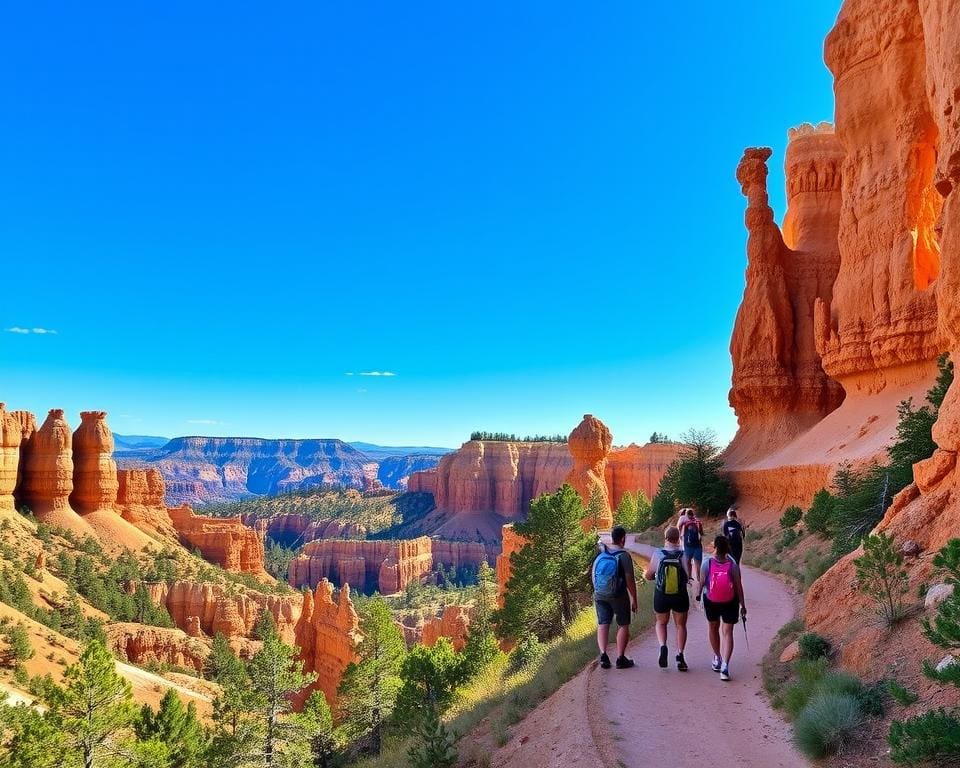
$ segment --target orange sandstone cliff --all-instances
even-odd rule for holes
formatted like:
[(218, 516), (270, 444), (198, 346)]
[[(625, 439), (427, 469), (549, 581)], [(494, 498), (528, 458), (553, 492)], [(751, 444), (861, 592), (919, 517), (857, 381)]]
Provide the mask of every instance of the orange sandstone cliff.
[(17, 486), (18, 473), (20, 461), (20, 445), (22, 437), (22, 431), (20, 423), (11, 413), (7, 412), (4, 403), (0, 403), (0, 512), (7, 511), (13, 511), (15, 507), (14, 492)]
[(264, 574), (264, 542), (254, 530), (244, 525), (239, 518), (221, 518), (195, 515), (187, 505), (166, 510), (180, 539), (187, 547), (199, 549), (204, 558), (219, 564), (227, 570), (232, 571), (257, 574)]

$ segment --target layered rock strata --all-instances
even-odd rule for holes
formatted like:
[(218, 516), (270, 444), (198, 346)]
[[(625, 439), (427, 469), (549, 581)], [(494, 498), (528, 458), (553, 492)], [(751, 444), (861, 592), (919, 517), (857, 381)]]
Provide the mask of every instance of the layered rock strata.
[(116, 622), (108, 624), (105, 628), (109, 646), (117, 657), (137, 665), (160, 664), (201, 671), (210, 650), (207, 644), (190, 636), (182, 630), (146, 626), (141, 624)]
[(469, 630), (472, 612), (469, 607), (461, 605), (451, 605), (445, 607), (440, 615), (425, 620), (420, 630), (420, 643), (425, 646), (432, 647), (440, 637), (446, 637), (450, 639), (455, 650), (459, 652), (465, 646)]
[(368, 533), (366, 527), (354, 522), (346, 522), (334, 519), (314, 519), (303, 513), (284, 513), (265, 517), (242, 516), (242, 522), (254, 529), (261, 538), (268, 538), (285, 546), (298, 546), (318, 539), (364, 539)]
[(641, 490), (650, 501), (657, 493), (660, 483), (670, 464), (679, 457), (682, 446), (676, 443), (649, 443), (643, 446), (632, 444), (621, 449), (614, 449), (608, 454), (605, 472), (605, 476), (611, 507), (616, 510), (625, 492), (636, 493)]
[(42, 520), (59, 513), (72, 512), (69, 501), (73, 488), (73, 469), (72, 434), (62, 409), (49, 410), (47, 418), (38, 430), (27, 438), (22, 450), (23, 468), (20, 495), (35, 515)]
[(117, 508), (123, 518), (140, 529), (164, 538), (176, 541), (179, 537), (165, 506), (165, 486), (163, 478), (157, 469), (119, 469), (117, 475), (118, 483)]
[(72, 440), (74, 459), (73, 477), (74, 487), (70, 499), (72, 507), (81, 514), (104, 510), (114, 510), (117, 501), (118, 489), (117, 467), (113, 459), (114, 441), (112, 433), (105, 423), (106, 411), (83, 411), (81, 415), (81, 424), (74, 433)]
[(322, 580), (328, 580), (339, 585), (348, 584), (357, 590), (366, 591), (376, 590), (385, 595), (403, 591), (408, 584), (421, 581), (441, 563), (446, 567), (476, 566), (489, 559), (484, 545), (474, 542), (450, 542), (421, 537), (413, 540), (316, 540), (305, 545), (301, 553), (290, 561), (287, 581), (294, 587), (307, 586), (312, 587)]
[(20, 446), (22, 438), (22, 430), (19, 422), (14, 415), (6, 411), (5, 404), (0, 402), (0, 512), (7, 511), (14, 511), (15, 507), (14, 492), (17, 486), (18, 474), (20, 459)]
[(264, 573), (264, 543), (254, 530), (244, 525), (239, 518), (220, 518), (195, 515), (191, 509), (185, 505), (180, 507), (168, 509), (167, 513), (182, 543), (189, 548), (199, 549), (205, 559), (219, 564), (228, 571), (257, 574)]

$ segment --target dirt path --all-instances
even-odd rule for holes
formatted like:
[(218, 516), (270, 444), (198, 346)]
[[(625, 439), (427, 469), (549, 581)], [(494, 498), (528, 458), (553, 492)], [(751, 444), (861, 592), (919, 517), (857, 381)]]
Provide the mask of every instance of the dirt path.
[[(773, 712), (762, 693), (760, 663), (778, 629), (794, 616), (794, 596), (780, 581), (748, 567), (743, 574), (748, 610), (749, 650), (741, 626), (736, 629), (731, 682), (722, 682), (710, 667), (711, 652), (707, 641), (705, 617), (697, 608), (691, 609), (686, 657), (691, 670), (685, 673), (676, 671), (673, 627), (669, 636), (671, 666), (665, 671), (656, 666), (658, 645), (652, 629), (633, 641), (628, 652), (638, 664), (633, 670), (601, 670), (594, 662), (515, 727), (509, 743), (491, 755), (491, 765), (500, 768), (560, 768), (580, 765), (607, 768), (636, 768), (663, 761), (676, 766), (697, 766), (716, 759), (746, 768), (799, 768), (808, 764), (792, 747), (789, 727)], [(639, 544), (628, 547), (642, 557), (648, 557), (652, 548)]]

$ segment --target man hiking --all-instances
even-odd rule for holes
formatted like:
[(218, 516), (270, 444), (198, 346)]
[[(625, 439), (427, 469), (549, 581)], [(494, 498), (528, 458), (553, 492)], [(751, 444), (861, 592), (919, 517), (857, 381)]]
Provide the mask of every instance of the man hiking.
[(676, 663), (678, 671), (687, 671), (688, 667), (684, 657), (684, 652), (687, 636), (687, 620), (690, 602), (687, 589), (688, 577), (683, 562), (683, 551), (680, 546), (680, 533), (676, 527), (670, 525), (664, 532), (664, 547), (654, 552), (644, 574), (645, 579), (655, 579), (655, 586), (653, 599), (656, 624), (656, 634), (660, 645), (658, 663), (661, 668), (668, 667), (667, 626), (672, 612), (676, 627), (677, 643)]
[(721, 681), (730, 681), (729, 665), (734, 646), (734, 629), (739, 619), (745, 620), (747, 614), (739, 564), (729, 555), (729, 541), (723, 536), (717, 536), (714, 541), (714, 556), (703, 563), (701, 577), (696, 597), (697, 601), (703, 600), (704, 612), (709, 623), (708, 635), (713, 654), (713, 670), (720, 673)]
[(726, 514), (726, 519), (723, 524), (722, 529), (723, 536), (728, 540), (730, 547), (730, 554), (736, 561), (738, 565), (742, 564), (742, 558), (745, 530), (743, 525), (738, 519), (736, 508), (731, 507)]
[(609, 630), (611, 622), (615, 618), (618, 626), (616, 641), (618, 655), (615, 664), (617, 669), (634, 667), (634, 661), (626, 657), (625, 653), (629, 638), (629, 628), (632, 613), (637, 612), (637, 592), (634, 568), (631, 556), (624, 548), (626, 532), (623, 527), (617, 526), (611, 531), (613, 546), (604, 546), (594, 561), (592, 571), (595, 604), (598, 625), (597, 640), (600, 653), (599, 662), (601, 668), (610, 669), (611, 663), (606, 651), (609, 640)]
[(679, 529), (683, 542), (683, 554), (691, 581), (699, 579), (700, 568), (703, 558), (702, 542), (703, 528), (702, 522), (697, 517), (693, 508), (688, 508), (686, 517)]

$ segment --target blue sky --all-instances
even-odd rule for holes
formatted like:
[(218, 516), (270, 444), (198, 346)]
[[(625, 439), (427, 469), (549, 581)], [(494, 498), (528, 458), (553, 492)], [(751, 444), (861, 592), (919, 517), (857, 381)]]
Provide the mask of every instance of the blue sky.
[(675, 435), (690, 426), (711, 427), (728, 440), (736, 426), (726, 399), (730, 375), (728, 340), (743, 287), (745, 229), (735, 168), (744, 146), (772, 145), (771, 202), (783, 212), (782, 161), (787, 127), (832, 117), (832, 81), (822, 62), (822, 43), (840, 3), (690, 2), (681, 4), (516, 2), (328, 3), (56, 3), (39, 1), (7, 7), (0, 35), (0, 329), (0, 401), (42, 413), (52, 407), (108, 410), (113, 430), (123, 433), (338, 437), (385, 443), (459, 445), (472, 429), (565, 433), (588, 411), (607, 421), (617, 442), (644, 441), (654, 429)]

